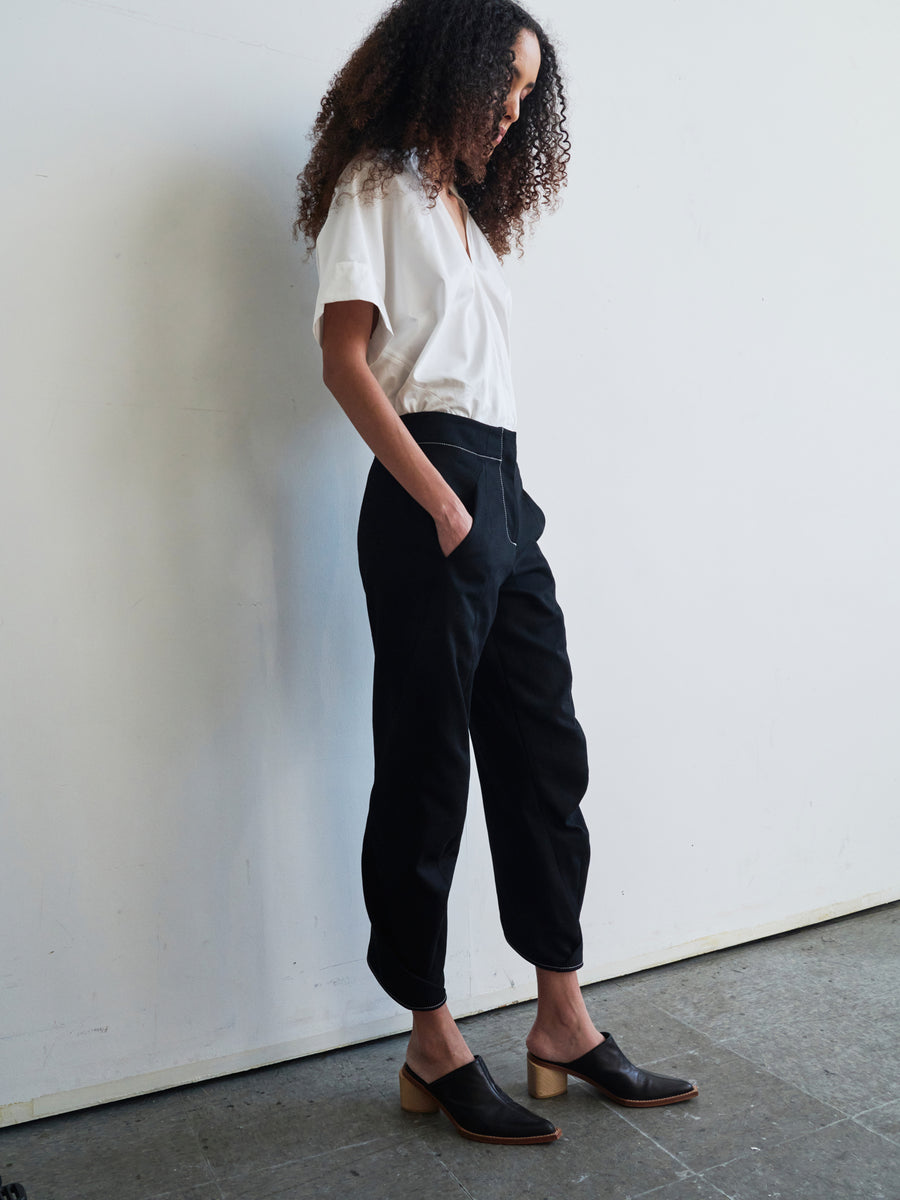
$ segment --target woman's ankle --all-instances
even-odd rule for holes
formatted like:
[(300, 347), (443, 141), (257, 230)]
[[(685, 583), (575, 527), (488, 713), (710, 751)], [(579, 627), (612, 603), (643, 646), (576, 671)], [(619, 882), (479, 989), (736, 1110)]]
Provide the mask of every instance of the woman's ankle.
[(588, 1052), (604, 1040), (603, 1035), (596, 1028), (586, 1007), (575, 973), (552, 972), (538, 969), (538, 1007), (535, 1021), (526, 1039), (527, 1049), (537, 1057), (553, 1061), (568, 1062)]
[(473, 1060), (473, 1055), (445, 1004), (440, 1009), (413, 1013), (413, 1025), (407, 1050), (406, 1060), (409, 1067), (428, 1084)]
[(554, 1062), (570, 1062), (589, 1052), (605, 1040), (603, 1034), (590, 1022), (576, 1030), (549, 1026), (539, 1026), (537, 1021), (526, 1038), (526, 1046), (529, 1052), (536, 1057)]

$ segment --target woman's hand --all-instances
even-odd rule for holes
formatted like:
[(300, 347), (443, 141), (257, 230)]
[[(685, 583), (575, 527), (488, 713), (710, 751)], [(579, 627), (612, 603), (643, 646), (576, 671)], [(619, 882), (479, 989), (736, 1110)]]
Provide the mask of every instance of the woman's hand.
[(473, 518), (459, 501), (458, 506), (454, 508), (452, 513), (443, 514), (435, 520), (439, 543), (442, 552), (446, 558), (465, 540), (472, 528)]

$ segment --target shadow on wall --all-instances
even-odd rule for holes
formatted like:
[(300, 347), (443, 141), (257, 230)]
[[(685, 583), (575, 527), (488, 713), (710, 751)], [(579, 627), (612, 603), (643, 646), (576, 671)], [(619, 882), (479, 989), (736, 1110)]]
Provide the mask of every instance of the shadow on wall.
[(103, 981), (110, 953), (124, 963), (103, 1008), (135, 1012), (148, 1028), (149, 1069), (287, 1041), (313, 1016), (323, 968), (362, 958), (366, 948), (357, 858), (370, 780), (369, 719), (370, 648), (355, 558), (356, 517), (368, 459), (364, 448), (322, 386), (319, 355), (310, 331), (316, 283), (314, 266), (290, 240), (290, 218), (248, 174), (194, 160), (141, 198), (141, 222), (119, 238), (130, 264), (117, 287), (111, 325), (122, 333), (96, 372), (102, 406), (91, 413), (87, 455), (67, 462), (93, 549), (91, 594), (100, 602), (85, 635), (93, 640), (92, 670), (102, 686), (84, 699), (96, 709), (79, 748), (82, 782), (99, 834), (88, 851), (79, 885), (84, 913), (115, 907), (106, 948), (82, 968)]

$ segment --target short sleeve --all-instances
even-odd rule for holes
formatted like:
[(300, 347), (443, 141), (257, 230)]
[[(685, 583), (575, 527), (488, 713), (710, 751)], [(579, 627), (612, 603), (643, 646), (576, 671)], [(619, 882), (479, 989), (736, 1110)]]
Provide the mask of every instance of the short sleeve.
[(316, 241), (316, 259), (319, 281), (313, 325), (314, 336), (321, 346), (324, 307), (328, 303), (353, 300), (367, 301), (376, 306), (388, 333), (393, 333), (385, 298), (388, 225), (391, 219), (391, 206), (395, 202), (392, 188), (361, 192), (368, 170), (357, 163), (347, 169), (338, 182), (328, 215)]

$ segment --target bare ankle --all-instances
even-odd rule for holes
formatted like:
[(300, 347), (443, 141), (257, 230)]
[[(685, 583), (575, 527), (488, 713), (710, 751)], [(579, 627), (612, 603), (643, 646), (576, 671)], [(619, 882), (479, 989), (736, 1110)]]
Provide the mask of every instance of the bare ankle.
[(596, 1028), (588, 1012), (575, 974), (545, 971), (538, 969), (538, 1009), (534, 1024), (526, 1039), (526, 1046), (533, 1055), (553, 1061), (569, 1062), (588, 1052), (604, 1040), (603, 1035)]
[(407, 1050), (407, 1063), (427, 1084), (474, 1059), (467, 1045), (463, 1036), (445, 1005), (440, 1009), (427, 1012), (414, 1012), (412, 1030)]

